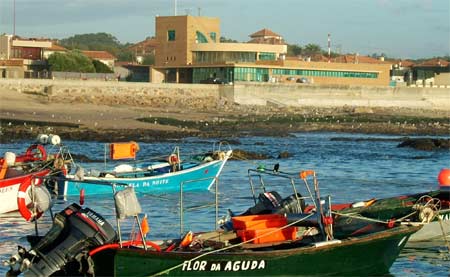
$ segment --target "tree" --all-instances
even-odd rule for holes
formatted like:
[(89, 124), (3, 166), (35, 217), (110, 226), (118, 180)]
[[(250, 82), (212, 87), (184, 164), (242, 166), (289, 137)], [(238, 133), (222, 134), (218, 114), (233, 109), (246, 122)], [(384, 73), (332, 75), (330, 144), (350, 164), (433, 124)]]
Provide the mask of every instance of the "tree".
[(321, 54), (322, 52), (322, 50), (320, 46), (316, 44), (307, 44), (303, 49), (303, 54), (308, 56), (312, 56), (317, 54)]
[(51, 71), (72, 72), (92, 73), (95, 72), (95, 68), (91, 60), (80, 52), (78, 51), (71, 51), (67, 53), (59, 53), (57, 52), (50, 55), (48, 59), (48, 63)]
[(151, 54), (147, 55), (143, 57), (143, 61), (142, 64), (145, 65), (154, 65), (155, 61), (155, 57), (154, 54)]
[(233, 39), (231, 39), (224, 37), (220, 37), (220, 42), (223, 43), (238, 43), (238, 41)]
[(103, 63), (97, 60), (92, 60), (93, 65), (95, 68), (95, 72), (98, 73), (113, 73), (113, 70)]
[(91, 33), (89, 34), (85, 34), (75, 35), (71, 37), (61, 40), (60, 43), (63, 46), (69, 49), (94, 50), (103, 50), (115, 54), (122, 46), (118, 39), (110, 34), (104, 33)]
[(298, 56), (302, 54), (303, 50), (301, 46), (294, 44), (292, 45), (287, 45), (287, 55), (290, 56)]

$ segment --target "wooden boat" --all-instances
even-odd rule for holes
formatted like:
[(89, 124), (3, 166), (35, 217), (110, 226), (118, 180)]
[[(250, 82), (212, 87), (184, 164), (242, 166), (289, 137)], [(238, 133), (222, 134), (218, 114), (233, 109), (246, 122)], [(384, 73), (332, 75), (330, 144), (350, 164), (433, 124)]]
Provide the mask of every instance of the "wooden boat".
[[(50, 175), (59, 176), (64, 176), (66, 169), (60, 146), (58, 150), (57, 154), (48, 154), (44, 144), (36, 143), (28, 147), (25, 153), (20, 155), (10, 152), (6, 152), (3, 158), (0, 159), (0, 214), (17, 211), (28, 221), (34, 219), (40, 215), (40, 213), (31, 212), (29, 206), (32, 202), (31, 198), (40, 197), (38, 200), (49, 202), (51, 199), (42, 199), (46, 194), (50, 195), (47, 191), (46, 185), (54, 185), (49, 183), (44, 184), (43, 180), (39, 178)], [(50, 138), (60, 143), (59, 137), (53, 135)]]
[[(74, 195), (79, 195), (82, 190), (84, 195), (111, 194), (111, 188), (101, 185), (102, 182), (127, 184), (134, 187), (136, 192), (149, 193), (154, 193), (179, 192), (182, 186), (184, 191), (199, 190), (205, 190), (209, 189), (220, 174), (225, 164), (232, 154), (232, 149), (222, 150), (220, 144), (218, 149), (210, 152), (181, 158), (178, 146), (166, 159), (147, 162), (134, 162), (117, 166), (111, 171), (98, 172), (95, 176), (87, 176), (77, 177), (78, 174), (67, 176), (68, 180), (64, 185), (64, 187), (59, 189), (61, 195), (67, 196)], [(135, 142), (129, 143), (114, 143), (110, 145), (110, 159), (116, 159), (129, 158), (134, 159), (139, 148)]]
[[(392, 225), (384, 224), (369, 232), (350, 235), (333, 236), (333, 224), (331, 220), (330, 197), (321, 197), (316, 183), (309, 199), (315, 208), (315, 212), (311, 212), (287, 225), (287, 216), (277, 214), (259, 216), (245, 215), (232, 218), (232, 229), (224, 228), (215, 231), (194, 233), (188, 232), (180, 238), (155, 242), (147, 241), (145, 235), (145, 224), (140, 224), (138, 217), (140, 206), (133, 188), (129, 187), (114, 194), (118, 232), (100, 215), (91, 209), (72, 204), (56, 216), (52, 229), (29, 250), (20, 247), (18, 254), (12, 256), (8, 263), (10, 270), (7, 274), (16, 275), (22, 272), (35, 276), (64, 275), (74, 275), (73, 269), (81, 269), (81, 274), (92, 274), (104, 276), (120, 276), (177, 275), (222, 276), (227, 275), (240, 276), (244, 275), (259, 276), (288, 275), (375, 275), (388, 273), (389, 269), (412, 234), (419, 230), (422, 226), (403, 225), (398, 222)], [(119, 220), (133, 216), (137, 223), (140, 236), (131, 241), (123, 241)], [(288, 203), (287, 209), (291, 209), (302, 204), (299, 200), (294, 203)], [(218, 200), (216, 196), (216, 212), (218, 208)], [(180, 218), (183, 210), (180, 202)]]

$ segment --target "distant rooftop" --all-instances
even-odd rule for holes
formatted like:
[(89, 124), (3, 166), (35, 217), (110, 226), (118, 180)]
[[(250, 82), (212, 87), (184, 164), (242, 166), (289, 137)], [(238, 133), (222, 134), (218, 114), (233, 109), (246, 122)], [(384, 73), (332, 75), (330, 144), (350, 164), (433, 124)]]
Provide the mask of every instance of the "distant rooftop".
[(105, 60), (116, 60), (117, 58), (113, 55), (110, 53), (106, 51), (89, 51), (83, 50), (82, 53), (88, 57), (92, 59)]

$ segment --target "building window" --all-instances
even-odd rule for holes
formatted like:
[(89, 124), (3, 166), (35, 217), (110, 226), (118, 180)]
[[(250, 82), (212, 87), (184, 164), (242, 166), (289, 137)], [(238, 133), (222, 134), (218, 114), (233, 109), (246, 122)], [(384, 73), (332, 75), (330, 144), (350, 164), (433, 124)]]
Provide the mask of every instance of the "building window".
[(168, 30), (168, 41), (175, 41), (176, 35), (175, 30)]
[(266, 61), (271, 61), (276, 60), (276, 53), (262, 52), (260, 53), (259, 54), (259, 60)]
[(199, 31), (196, 31), (196, 42), (199, 43), (208, 43), (208, 41), (205, 35)]
[(273, 75), (290, 75), (290, 76), (294, 75), (305, 76), (328, 77), (352, 78), (369, 78), (374, 79), (378, 78), (378, 73), (372, 72), (356, 72), (340, 71), (318, 70), (304, 70), (300, 69), (296, 70), (288, 69), (273, 69), (272, 72)]
[(211, 37), (212, 41), (216, 42), (216, 33), (215, 32), (211, 32), (210, 35), (210, 39)]

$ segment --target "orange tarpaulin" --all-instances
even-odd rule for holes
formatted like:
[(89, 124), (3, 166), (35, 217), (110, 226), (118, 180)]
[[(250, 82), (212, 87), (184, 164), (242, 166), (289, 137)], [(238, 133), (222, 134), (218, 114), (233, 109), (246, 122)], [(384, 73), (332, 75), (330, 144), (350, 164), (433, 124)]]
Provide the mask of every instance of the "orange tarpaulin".
[(121, 159), (133, 159), (136, 157), (136, 153), (139, 151), (139, 147), (137, 143), (135, 142), (128, 142), (126, 143), (111, 143), (110, 146), (110, 158), (114, 160)]

